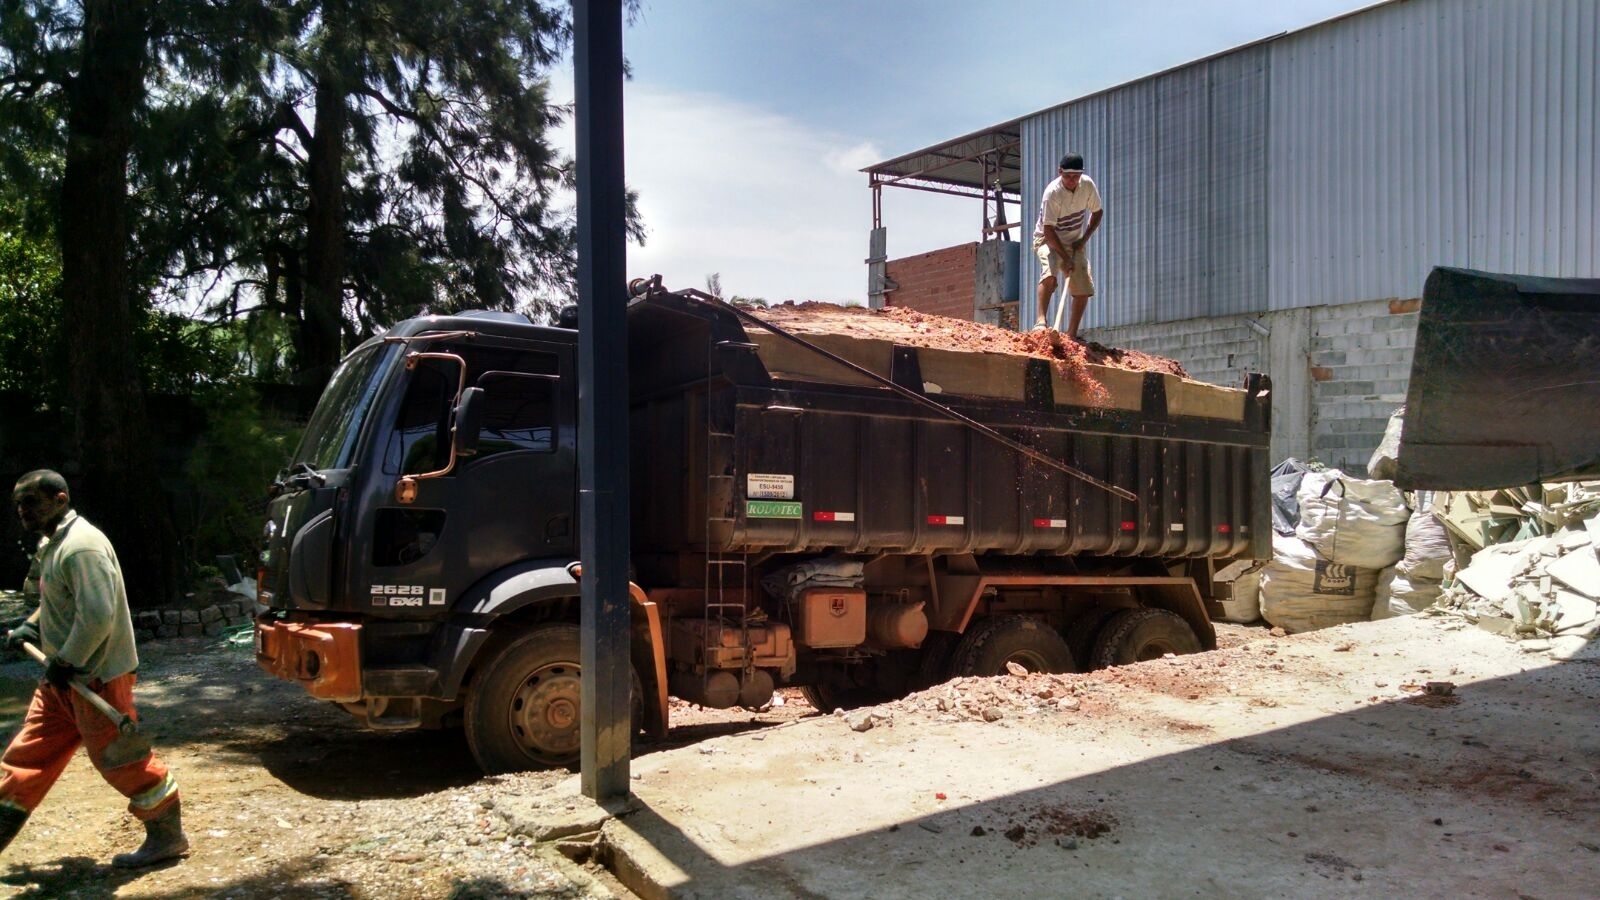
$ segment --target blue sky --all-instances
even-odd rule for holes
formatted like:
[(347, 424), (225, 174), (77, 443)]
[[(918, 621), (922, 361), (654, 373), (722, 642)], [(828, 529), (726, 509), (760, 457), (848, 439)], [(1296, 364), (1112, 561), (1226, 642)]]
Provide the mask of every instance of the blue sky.
[[(640, 14), (623, 36), (633, 76), (625, 88), (628, 181), (637, 191), (649, 236), (645, 247), (629, 246), (629, 276), (662, 274), (668, 287), (705, 287), (706, 275), (719, 272), (725, 292), (775, 301), (813, 299), (864, 302), (871, 202), (862, 167), (1232, 47), (1371, 5), (1361, 0), (1211, 0), (1202, 3), (1131, 0), (1098, 4), (1023, 0), (891, 2), (887, 0), (643, 0)], [(978, 239), (978, 201), (889, 188), (883, 198), (891, 258)], [(570, 72), (556, 86), (570, 98)]]

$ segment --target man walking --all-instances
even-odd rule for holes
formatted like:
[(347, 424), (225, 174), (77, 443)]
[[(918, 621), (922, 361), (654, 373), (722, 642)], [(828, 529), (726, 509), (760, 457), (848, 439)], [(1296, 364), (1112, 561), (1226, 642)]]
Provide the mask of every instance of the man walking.
[(1040, 277), (1037, 289), (1038, 311), (1035, 329), (1047, 328), (1048, 307), (1058, 285), (1057, 272), (1066, 280), (1066, 293), (1072, 297), (1071, 315), (1067, 335), (1075, 340), (1089, 297), (1095, 293), (1085, 244), (1099, 227), (1104, 215), (1099, 191), (1093, 180), (1083, 173), (1083, 161), (1080, 154), (1066, 154), (1059, 162), (1058, 179), (1053, 179), (1044, 191), (1033, 237), (1033, 246), (1040, 265)]
[(190, 847), (182, 828), (177, 782), (155, 755), (108, 770), (103, 756), (108, 745), (119, 736), (117, 725), (72, 689), (71, 680), (78, 677), (116, 709), (137, 720), (132, 694), (138, 660), (124, 584), (115, 552), (105, 534), (73, 511), (66, 481), (53, 470), (37, 470), (24, 475), (14, 486), (13, 503), (24, 528), (46, 538), (40, 557), (40, 608), (7, 636), (7, 644), (35, 643), (50, 658), (45, 676), (36, 689), (21, 728), (0, 759), (0, 851), (10, 844), (66, 767), (81, 743), (104, 779), (130, 800), (128, 810), (145, 825), (146, 840), (135, 852), (115, 855), (113, 865), (138, 868), (185, 855)]

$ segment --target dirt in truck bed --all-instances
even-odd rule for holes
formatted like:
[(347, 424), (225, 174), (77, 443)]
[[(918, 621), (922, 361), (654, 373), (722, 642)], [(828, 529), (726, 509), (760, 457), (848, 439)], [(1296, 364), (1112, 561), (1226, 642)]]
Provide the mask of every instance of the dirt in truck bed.
[(1063, 363), (1070, 370), (1086, 363), (1137, 371), (1153, 371), (1187, 378), (1188, 374), (1177, 361), (1136, 350), (1115, 348), (1094, 342), (1077, 342), (1054, 330), (1018, 332), (996, 326), (897, 307), (874, 309), (842, 306), (819, 301), (789, 302), (768, 307), (745, 307), (748, 312), (776, 326), (798, 334), (846, 333), (911, 346), (955, 351), (988, 352), (1031, 356)]

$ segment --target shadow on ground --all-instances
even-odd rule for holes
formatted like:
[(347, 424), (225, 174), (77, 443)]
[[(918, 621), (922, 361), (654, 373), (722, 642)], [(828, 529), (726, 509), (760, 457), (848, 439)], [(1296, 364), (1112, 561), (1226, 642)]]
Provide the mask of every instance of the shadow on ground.
[[(1240, 733), (1216, 717), (1237, 714), (1178, 694), (1158, 696), (1116, 748), (1099, 742), (1085, 726), (1053, 733), (969, 721), (927, 728), (893, 753), (874, 746), (871, 731), (844, 745), (844, 759), (822, 760), (817, 737), (764, 741), (759, 762), (730, 759), (755, 747), (726, 744), (704, 765), (687, 756), (673, 760), (674, 789), (653, 794), (648, 771), (625, 824), (668, 861), (675, 896), (770, 897), (1083, 896), (1087, 897), (1590, 896), (1600, 879), (1600, 717), (1600, 666), (1592, 661), (1557, 663), (1531, 656), (1522, 673), (1463, 684), (1453, 695), (1361, 703), (1349, 711), (1304, 709), (1307, 721), (1219, 741), (1214, 732)], [(774, 784), (797, 770), (809, 773), (801, 786)], [(1361, 678), (1358, 670), (1328, 671), (1329, 678)]]

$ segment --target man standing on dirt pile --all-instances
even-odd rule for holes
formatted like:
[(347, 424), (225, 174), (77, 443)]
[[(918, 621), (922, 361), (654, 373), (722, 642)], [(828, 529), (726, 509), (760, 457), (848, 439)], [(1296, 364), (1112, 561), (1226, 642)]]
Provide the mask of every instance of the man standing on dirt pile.
[(144, 823), (147, 838), (137, 851), (114, 856), (114, 866), (140, 867), (186, 855), (190, 846), (182, 828), (177, 782), (154, 754), (110, 770), (104, 767), (104, 750), (119, 736), (118, 725), (73, 690), (70, 681), (81, 674), (90, 689), (131, 718), (137, 720), (132, 694), (138, 661), (124, 583), (115, 552), (105, 535), (73, 510), (66, 481), (55, 471), (37, 470), (22, 476), (13, 489), (13, 503), (24, 528), (47, 538), (40, 566), (41, 608), (7, 635), (7, 645), (20, 647), (23, 641), (38, 645), (50, 659), (45, 675), (35, 690), (21, 728), (0, 759), (0, 851), (8, 846), (67, 766), (80, 743), (107, 782), (130, 799), (129, 811)]
[(1094, 288), (1085, 244), (1099, 227), (1103, 217), (1103, 207), (1098, 189), (1093, 180), (1083, 173), (1082, 155), (1072, 153), (1064, 156), (1059, 163), (1059, 177), (1050, 182), (1042, 197), (1033, 238), (1033, 247), (1040, 264), (1040, 277), (1037, 289), (1038, 309), (1035, 330), (1047, 327), (1048, 307), (1058, 285), (1057, 272), (1061, 273), (1066, 279), (1065, 295), (1071, 295), (1072, 307), (1067, 335), (1076, 341), (1081, 319)]

